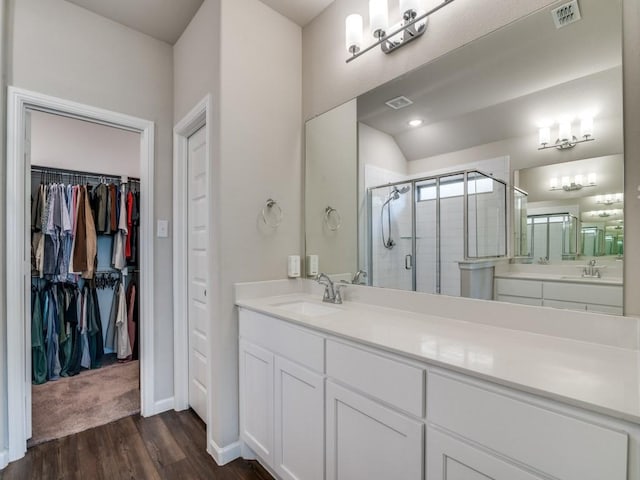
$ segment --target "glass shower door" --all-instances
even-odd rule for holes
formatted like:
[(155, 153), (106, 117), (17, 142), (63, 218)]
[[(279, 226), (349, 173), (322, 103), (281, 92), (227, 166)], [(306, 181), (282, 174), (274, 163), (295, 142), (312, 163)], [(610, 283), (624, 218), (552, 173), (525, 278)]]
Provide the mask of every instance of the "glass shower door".
[(439, 293), (439, 285), (438, 236), (437, 179), (429, 179), (416, 183), (415, 207), (416, 217), (416, 256), (415, 261), (416, 291), (426, 293)]
[(371, 282), (373, 286), (407, 290), (413, 290), (413, 208), (411, 183), (392, 185), (370, 189), (370, 213), (369, 220), (370, 250)]

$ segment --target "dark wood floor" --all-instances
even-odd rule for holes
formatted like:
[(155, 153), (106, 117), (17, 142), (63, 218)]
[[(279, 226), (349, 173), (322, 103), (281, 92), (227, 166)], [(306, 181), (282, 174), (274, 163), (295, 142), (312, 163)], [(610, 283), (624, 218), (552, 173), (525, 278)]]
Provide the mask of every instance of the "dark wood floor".
[(97, 479), (113, 480), (122, 479), (150, 480), (157, 479), (175, 479), (186, 480), (199, 479), (222, 480), (272, 480), (271, 476), (257, 463), (239, 459), (223, 467), (218, 466), (205, 450), (206, 440), (205, 426), (192, 411), (177, 412), (171, 411), (149, 418), (143, 418), (138, 415), (125, 418), (112, 423), (60, 439), (38, 445), (28, 450), (25, 458), (11, 464), (0, 473), (0, 480), (53, 479)]

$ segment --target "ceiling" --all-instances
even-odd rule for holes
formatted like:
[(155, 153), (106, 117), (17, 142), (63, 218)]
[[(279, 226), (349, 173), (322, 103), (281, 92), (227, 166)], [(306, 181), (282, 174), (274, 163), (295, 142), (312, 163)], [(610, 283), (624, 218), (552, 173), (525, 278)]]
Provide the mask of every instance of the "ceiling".
[[(463, 47), (358, 98), (358, 117), (361, 122), (393, 136), (407, 160), (415, 160), (511, 138), (535, 135), (541, 123), (565, 114), (580, 115), (587, 111), (594, 112), (596, 124), (605, 118), (622, 118), (621, 34), (621, 11), (619, 2), (603, 2), (599, 0), (580, 0), (583, 20), (556, 30), (548, 8)], [(384, 102), (400, 95), (409, 97), (415, 104), (400, 110), (391, 110)], [(414, 118), (422, 119), (424, 123), (418, 128), (408, 127), (408, 121)], [(419, 41), (429, 41), (427, 36)]]
[[(140, 32), (173, 45), (178, 39), (202, 4), (204, 0), (67, 0), (67, 1)], [(262, 0), (262, 2), (299, 25), (303, 27), (335, 0)]]
[(299, 25), (304, 26), (323, 11), (327, 7), (335, 0), (260, 0), (264, 3)]

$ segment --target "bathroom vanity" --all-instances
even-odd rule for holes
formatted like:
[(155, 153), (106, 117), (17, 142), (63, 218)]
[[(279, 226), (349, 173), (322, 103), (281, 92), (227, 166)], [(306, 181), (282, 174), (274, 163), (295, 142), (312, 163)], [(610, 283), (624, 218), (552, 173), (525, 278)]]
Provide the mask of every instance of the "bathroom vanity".
[[(510, 480), (525, 479), (640, 480), (640, 357), (638, 349), (638, 321), (631, 319), (456, 298), (458, 309), (445, 297), (349, 286), (346, 302), (341, 305), (323, 303), (317, 286), (303, 280), (293, 290), (282, 287), (288, 282), (268, 282), (236, 286), (236, 302), (239, 307), (240, 365), (240, 435), (246, 457), (254, 456), (280, 479), (375, 479), (480, 480), (488, 478)], [(598, 342), (597, 332), (568, 333), (580, 320), (588, 331), (594, 324), (594, 316), (608, 324), (610, 335)], [(538, 314), (549, 318), (549, 327), (527, 328), (527, 322)], [(521, 315), (511, 328), (503, 328), (510, 315)], [(477, 322), (463, 318), (475, 309)], [(482, 318), (490, 310), (496, 318)]]

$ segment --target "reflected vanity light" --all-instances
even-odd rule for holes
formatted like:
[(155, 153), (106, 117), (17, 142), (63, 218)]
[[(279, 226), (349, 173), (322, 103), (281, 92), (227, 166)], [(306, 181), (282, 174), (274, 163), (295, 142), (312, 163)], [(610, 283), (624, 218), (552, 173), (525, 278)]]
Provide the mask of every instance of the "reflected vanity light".
[(622, 193), (600, 195), (596, 196), (596, 203), (609, 206), (618, 203), (623, 203), (623, 198), (624, 198)]
[(421, 36), (425, 33), (429, 16), (455, 0), (446, 0), (424, 14), (420, 4), (423, 0), (399, 0), (402, 19), (395, 24), (389, 27), (388, 6), (387, 0), (369, 0), (369, 27), (375, 42), (362, 50), (363, 26), (362, 16), (355, 14), (347, 16), (345, 22), (345, 29), (346, 49), (351, 55), (346, 61), (347, 63), (379, 45), (383, 52), (387, 54), (394, 51)]
[(593, 116), (583, 116), (580, 122), (580, 141), (572, 132), (572, 120), (569, 118), (563, 118), (558, 123), (558, 136), (555, 142), (551, 144), (551, 130), (549, 126), (544, 126), (539, 129), (539, 145), (538, 150), (543, 150), (553, 148), (561, 150), (571, 149), (578, 144), (595, 140), (593, 136), (594, 132), (593, 125)]
[(560, 183), (558, 182), (558, 178), (554, 177), (549, 180), (549, 190), (553, 191), (556, 190), (562, 190), (567, 192), (579, 190), (586, 187), (592, 187), (596, 186), (596, 173), (589, 173), (586, 178), (587, 180), (585, 184), (584, 175), (580, 174), (576, 174), (573, 179), (569, 176), (563, 176)]

